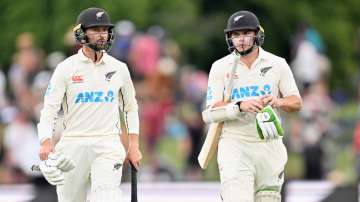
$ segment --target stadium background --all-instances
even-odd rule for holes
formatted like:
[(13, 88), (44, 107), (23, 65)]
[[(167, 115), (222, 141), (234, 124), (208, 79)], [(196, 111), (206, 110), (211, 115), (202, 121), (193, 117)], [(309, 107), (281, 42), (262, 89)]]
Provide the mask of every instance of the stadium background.
[[(200, 196), (213, 196), (213, 201), (218, 201), (218, 176), (215, 162), (205, 172), (200, 171), (195, 160), (204, 136), (204, 127), (200, 115), (206, 92), (207, 75), (212, 62), (226, 54), (227, 50), (223, 32), (228, 16), (238, 10), (250, 10), (257, 14), (266, 34), (264, 48), (285, 58), (291, 66), (304, 99), (304, 109), (298, 113), (284, 116), (287, 134), (284, 140), (288, 148), (289, 160), (286, 169), (287, 182), (284, 191), (286, 201), (336, 201), (337, 196), (346, 201), (357, 201), (357, 180), (360, 169), (357, 165), (360, 154), (360, 126), (358, 129), (360, 96), (360, 1), (354, 0), (337, 1), (323, 0), (317, 1), (261, 0), (225, 1), (203, 0), (171, 0), (98, 1), (42, 0), (1, 0), (0, 31), (1, 52), (0, 57), (0, 118), (1, 122), (0, 137), (0, 201), (10, 201), (12, 191), (31, 198), (36, 195), (33, 188), (41, 186), (37, 182), (37, 174), (28, 171), (38, 147), (35, 128), (42, 102), (43, 91), (54, 67), (61, 59), (74, 53), (77, 48), (72, 38), (72, 30), (78, 13), (85, 8), (92, 6), (101, 7), (108, 11), (116, 28), (117, 39), (112, 48), (112, 54), (129, 65), (137, 90), (140, 107), (142, 149), (145, 157), (139, 174), (141, 199), (146, 200), (147, 186), (155, 183), (161, 191), (161, 186), (176, 190), (177, 196), (198, 195), (198, 201), (211, 200)], [(193, 187), (192, 191), (186, 190), (181, 194), (184, 187)], [(125, 168), (124, 182), (129, 180)], [(309, 194), (305, 189), (309, 189), (315, 194)], [(19, 202), (26, 199), (12, 199)], [(40, 190), (47, 190), (46, 186)]]

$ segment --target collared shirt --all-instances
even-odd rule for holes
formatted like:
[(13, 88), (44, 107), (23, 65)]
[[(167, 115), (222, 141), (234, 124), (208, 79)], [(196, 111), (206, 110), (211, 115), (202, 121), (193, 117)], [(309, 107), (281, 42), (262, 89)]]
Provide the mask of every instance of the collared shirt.
[(40, 121), (38, 125), (39, 141), (52, 137), (54, 126), (59, 110), (62, 108), (64, 112), (64, 129), (63, 136), (94, 136), (116, 134), (120, 133), (120, 109), (125, 113), (125, 119), (129, 133), (139, 134), (139, 129), (138, 106), (135, 96), (135, 91), (127, 65), (110, 56), (104, 52), (100, 61), (95, 63), (83, 54), (81, 48), (78, 53), (66, 59), (58, 65), (53, 74), (45, 94), (44, 102), (44, 106), (41, 112)]
[[(231, 102), (236, 102), (259, 98), (265, 95), (272, 95), (275, 97), (285, 97), (293, 95), (301, 96), (297, 87), (291, 70), (285, 59), (272, 54), (259, 47), (259, 55), (250, 68), (240, 61), (238, 61), (234, 75), (231, 75), (231, 70), (233, 66), (235, 57), (234, 54), (230, 54), (214, 62), (211, 68), (209, 76), (207, 96), (207, 106), (211, 106), (215, 103), (224, 99), (226, 85), (231, 77), (233, 77), (233, 84), (231, 92)], [(231, 135), (235, 135), (246, 140), (255, 141), (261, 141), (257, 135), (255, 119), (255, 115), (251, 113), (246, 113), (238, 116), (235, 121), (226, 121), (223, 130), (223, 136)]]

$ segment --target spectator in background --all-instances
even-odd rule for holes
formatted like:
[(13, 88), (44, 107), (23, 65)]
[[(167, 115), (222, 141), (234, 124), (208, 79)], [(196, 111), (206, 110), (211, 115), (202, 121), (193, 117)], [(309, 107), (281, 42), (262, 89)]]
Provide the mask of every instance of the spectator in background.
[(358, 111), (358, 115), (357, 113), (358, 120), (357, 120), (353, 135), (353, 147), (356, 157), (356, 167), (357, 181), (359, 184), (360, 180), (360, 118), (360, 84), (358, 84), (357, 91)]
[(56, 188), (48, 184), (42, 174), (31, 170), (31, 166), (34, 165), (39, 164), (40, 160), (38, 154), (40, 147), (38, 140), (36, 128), (30, 117), (26, 112), (25, 112), (19, 110), (14, 120), (8, 125), (6, 127), (4, 131), (5, 165), (5, 172), (6, 174), (5, 183), (32, 183), (35, 187), (35, 197), (31, 202), (57, 202)]
[(326, 84), (323, 80), (319, 80), (314, 83), (307, 88), (309, 88), (306, 92), (303, 97), (303, 106), (299, 114), (299, 120), (296, 127), (297, 129), (294, 135), (298, 135), (301, 140), (302, 150), (304, 159), (305, 171), (304, 177), (311, 180), (320, 179), (324, 178), (324, 170), (323, 166), (324, 160), (324, 154), (322, 142), (325, 137), (329, 131), (331, 124), (330, 115), (333, 104), (331, 99), (329, 96)]
[(357, 121), (353, 135), (353, 147), (356, 157), (356, 169), (357, 181), (359, 184), (360, 180), (360, 121)]
[(135, 78), (143, 78), (148, 76), (156, 72), (157, 64), (159, 60), (160, 56), (160, 45), (158, 40), (154, 36), (147, 34), (139, 34), (133, 39), (133, 43), (130, 49), (129, 56), (129, 64), (133, 71)]
[[(40, 110), (41, 110), (43, 106), (43, 102), (42, 101), (46, 90), (50, 80), (52, 74), (58, 64), (65, 59), (65, 54), (61, 52), (57, 51), (49, 54), (46, 59), (46, 70), (45, 68), (38, 72), (35, 76), (31, 86), (32, 95), (36, 101), (36, 105), (32, 106), (34, 110), (34, 116), (37, 121), (39, 121), (40, 114)], [(62, 125), (64, 124), (59, 124)]]
[(294, 38), (292, 46), (292, 54), (293, 59), (291, 65), (294, 72), (294, 76), (296, 80), (301, 92), (305, 86), (318, 81), (320, 79), (325, 78), (329, 74), (330, 68), (330, 63), (328, 59), (324, 53), (325, 51), (325, 46), (320, 36), (317, 31), (313, 28), (307, 25), (301, 24), (298, 32)]
[(27, 49), (31, 49), (35, 47), (34, 42), (34, 37), (32, 33), (28, 32), (23, 32), (25, 33), (21, 33), (17, 38), (16, 42), (16, 46), (18, 51)]
[[(4, 74), (1, 69), (1, 65), (0, 67), (0, 126), (2, 129), (3, 124), (7, 122), (6, 119), (6, 112), (5, 108), (7, 104), (7, 98), (5, 93), (6, 85), (6, 78)], [(0, 131), (0, 162), (2, 162), (4, 156), (3, 151), (3, 146), (2, 141), (3, 143), (3, 138), (2, 131)]]
[(177, 42), (171, 39), (165, 39), (163, 43), (162, 44), (162, 52), (164, 56), (172, 58), (176, 63), (180, 63), (181, 57), (181, 51), (179, 46)]
[(149, 157), (149, 165), (152, 173), (156, 173), (161, 163), (158, 158), (156, 152), (156, 148), (165, 131), (165, 121), (168, 115), (173, 111), (174, 103), (174, 75), (177, 69), (177, 65), (171, 58), (163, 58), (156, 64), (156, 68), (151, 74), (149, 73), (136, 87), (140, 105), (140, 119), (142, 120), (141, 129), (145, 143), (145, 152)]
[(135, 34), (136, 27), (135, 26), (132, 22), (127, 20), (116, 22), (114, 30), (116, 35), (114, 43), (111, 48), (111, 55), (121, 61), (128, 63), (128, 59), (129, 53), (132, 43), (133, 38)]
[(68, 29), (64, 36), (63, 40), (64, 44), (66, 47), (65, 55), (68, 57), (69, 56), (76, 54), (78, 51), (82, 46), (81, 44), (77, 43), (76, 42), (73, 36), (73, 29), (75, 26), (76, 25), (71, 25)]
[(39, 177), (38, 173), (31, 172), (31, 166), (40, 162), (40, 160), (37, 154), (40, 147), (38, 143), (37, 133), (34, 125), (31, 121), (29, 114), (23, 111), (18, 111), (18, 112), (15, 118), (9, 125), (5, 127), (4, 134), (5, 161), (5, 163), (9, 176), (8, 183), (22, 183), (30, 181), (33, 178)]
[(8, 101), (7, 100), (6, 91), (5, 93), (6, 85), (6, 78), (4, 74), (1, 70), (1, 66), (0, 68), (0, 123), (3, 123), (3, 110), (7, 104)]
[(202, 172), (198, 164), (197, 158), (200, 152), (202, 144), (202, 138), (204, 134), (204, 125), (202, 120), (201, 113), (203, 106), (203, 98), (206, 95), (208, 78), (206, 73), (196, 70), (190, 66), (185, 66), (180, 74), (181, 94), (181, 101), (179, 101), (177, 105), (180, 111), (181, 112), (179, 116), (187, 127), (188, 135), (188, 140), (186, 162), (185, 172), (185, 176), (187, 180), (201, 180), (202, 176)]
[(21, 108), (21, 111), (24, 111), (28, 113), (32, 116), (33, 112), (33, 106), (36, 106), (41, 100), (36, 98), (32, 93), (31, 87), (34, 83), (34, 79), (38, 72), (41, 70), (42, 58), (41, 52), (37, 49), (33, 48), (29, 48), (27, 49), (23, 49), (16, 53), (14, 62), (11, 66), (9, 72), (10, 89), (12, 90), (14, 101), (17, 106)]

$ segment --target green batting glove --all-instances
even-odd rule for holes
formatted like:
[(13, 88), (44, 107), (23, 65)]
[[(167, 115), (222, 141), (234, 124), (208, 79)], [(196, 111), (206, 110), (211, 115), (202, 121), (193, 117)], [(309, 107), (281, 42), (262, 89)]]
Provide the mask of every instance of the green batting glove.
[(273, 110), (271, 106), (266, 106), (260, 112), (256, 114), (256, 125), (258, 134), (260, 138), (260, 139), (265, 140), (276, 139), (280, 136), (282, 137), (284, 133), (284, 131), (281, 125), (281, 122), (274, 110)]

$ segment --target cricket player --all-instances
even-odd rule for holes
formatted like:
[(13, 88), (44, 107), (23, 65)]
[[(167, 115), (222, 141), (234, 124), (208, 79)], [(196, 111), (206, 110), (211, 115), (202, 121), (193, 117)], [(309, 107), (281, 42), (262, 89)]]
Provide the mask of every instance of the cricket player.
[[(133, 84), (126, 64), (117, 60), (106, 53), (113, 40), (113, 26), (106, 11), (99, 8), (88, 8), (81, 12), (77, 19), (77, 25), (74, 29), (75, 40), (83, 45), (78, 53), (66, 59), (58, 65), (53, 74), (44, 99), (44, 104), (38, 126), (38, 133), (41, 146), (39, 155), (41, 160), (40, 169), (50, 184), (57, 185), (58, 202), (87, 202), (87, 188), (90, 187), (90, 202), (119, 202), (121, 193), (119, 186), (121, 181), (123, 163), (126, 157), (138, 169), (142, 155), (139, 149), (139, 142), (138, 138), (139, 130), (138, 107)], [(54, 148), (51, 140), (55, 122), (58, 112), (62, 108), (64, 112), (64, 130), (61, 138)], [(120, 109), (124, 112), (129, 138), (129, 147), (127, 153), (120, 141)]]
[[(280, 192), (284, 179), (284, 167), (287, 161), (287, 152), (282, 140), (283, 131), (281, 127), (281, 122), (277, 114), (279, 110), (289, 112), (298, 111), (302, 105), (302, 101), (291, 71), (285, 60), (262, 49), (265, 35), (257, 17), (250, 11), (240, 11), (235, 13), (229, 18), (225, 32), (226, 41), (229, 47), (230, 54), (213, 63), (209, 76), (207, 98), (207, 108), (203, 113), (203, 119), (209, 123), (224, 121), (224, 125), (218, 146), (218, 161), (221, 183), (221, 196), (224, 202), (281, 202)], [(233, 82), (232, 85), (230, 102), (224, 102), (224, 92), (230, 78)], [(231, 69), (235, 65), (235, 70), (232, 74)]]

